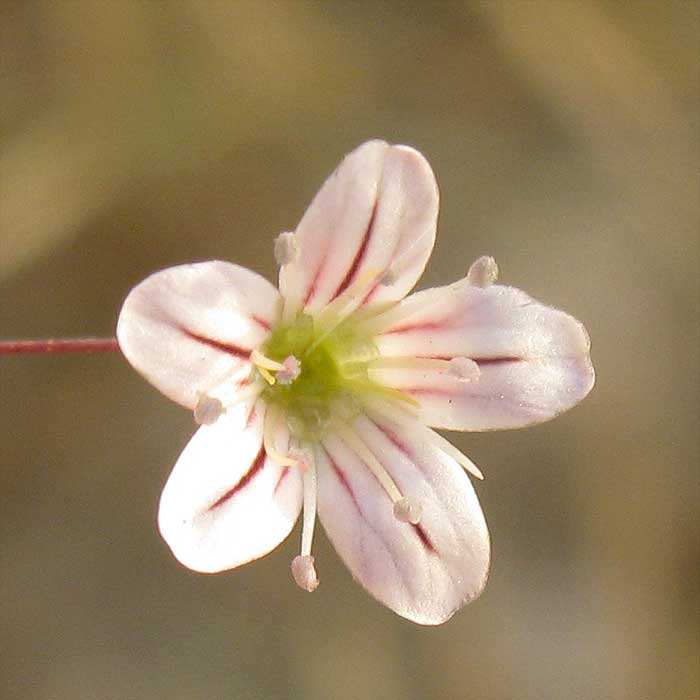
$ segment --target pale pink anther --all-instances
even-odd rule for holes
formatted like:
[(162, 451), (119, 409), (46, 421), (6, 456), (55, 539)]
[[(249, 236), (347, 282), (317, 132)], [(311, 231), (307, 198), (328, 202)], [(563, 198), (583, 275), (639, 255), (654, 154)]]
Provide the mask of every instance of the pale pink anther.
[(301, 361), (292, 355), (289, 355), (282, 363), (282, 368), (276, 374), (276, 379), (279, 383), (284, 385), (292, 383), (299, 375), (301, 371)]
[(478, 379), (480, 374), (480, 370), (478, 364), (474, 361), (468, 358), (459, 356), (461, 357), (453, 357), (449, 362), (449, 373), (463, 381), (472, 381)]
[(467, 276), (467, 281), (472, 285), (479, 287), (486, 287), (494, 283), (498, 276), (498, 267), (494, 258), (489, 256), (480, 256), (470, 267)]
[(274, 256), (276, 261), (279, 266), (283, 266), (292, 263), (298, 258), (299, 252), (299, 247), (293, 232), (283, 232), (275, 239), (274, 246)]
[(298, 555), (291, 561), (291, 569), (293, 577), (297, 585), (302, 589), (308, 592), (312, 592), (318, 587), (319, 582), (314, 563), (314, 557), (310, 555)]
[(394, 517), (401, 522), (413, 524), (418, 524), (420, 521), (422, 513), (422, 507), (419, 501), (409, 497), (405, 497), (394, 503), (393, 510)]
[(211, 425), (217, 421), (224, 411), (222, 402), (218, 399), (202, 394), (199, 398), (195, 406), (193, 411), (195, 423), (199, 425)]

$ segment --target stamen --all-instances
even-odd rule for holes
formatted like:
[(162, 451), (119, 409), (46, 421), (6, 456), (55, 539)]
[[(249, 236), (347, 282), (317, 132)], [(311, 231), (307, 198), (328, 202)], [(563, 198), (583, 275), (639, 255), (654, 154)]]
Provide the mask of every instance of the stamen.
[(370, 336), (375, 336), (380, 334), (385, 330), (391, 327), (409, 321), (413, 315), (422, 311), (423, 302), (419, 296), (418, 300), (409, 297), (396, 304), (383, 308), (379, 308), (377, 312), (359, 320), (358, 327), (358, 332)]
[(419, 523), (422, 515), (422, 507), (419, 501), (410, 497), (405, 497), (395, 503), (393, 507), (393, 513), (395, 518), (401, 522), (409, 523), (414, 525)]
[(293, 559), (291, 566), (292, 574), (297, 585), (304, 590), (311, 592), (318, 587), (319, 582), (314, 563), (314, 558), (311, 554), (317, 507), (317, 484), (315, 462), (310, 453), (306, 460), (306, 467), (303, 472), (303, 509), (301, 553)]
[(413, 415), (417, 416), (416, 410), (420, 408), (421, 404), (418, 400), (401, 390), (385, 386), (372, 380), (370, 375), (370, 381), (350, 380), (352, 383), (350, 385), (356, 394), (366, 394), (376, 396), (394, 405), (400, 406)]
[(236, 362), (232, 367), (216, 377), (206, 385), (199, 387), (198, 395), (206, 395), (220, 399), (226, 408), (229, 405), (225, 397), (230, 394), (230, 389), (234, 390), (233, 394), (234, 402), (235, 403), (239, 394), (237, 389), (241, 382), (246, 381), (245, 375), (248, 375), (247, 381), (253, 380), (253, 375), (252, 368), (249, 362), (240, 363)]
[(482, 256), (471, 265), (467, 274), (467, 282), (471, 285), (478, 287), (485, 287), (489, 286), (495, 282), (498, 276), (498, 267), (494, 258), (489, 256)]
[(251, 352), (250, 358), (252, 363), (259, 368), (263, 368), (274, 371), (278, 371), (284, 368), (283, 364), (269, 358), (256, 349)]
[(275, 239), (274, 246), (274, 256), (278, 266), (282, 267), (296, 261), (299, 255), (299, 246), (294, 233), (290, 232), (283, 232)]
[(265, 368), (257, 365), (257, 369), (260, 374), (270, 386), (274, 385), (276, 381), (274, 376)]
[(314, 557), (309, 555), (298, 555), (291, 561), (291, 569), (293, 577), (297, 585), (303, 590), (308, 592), (312, 592), (318, 587), (319, 583), (318, 577), (314, 565)]
[(371, 451), (354, 431), (346, 425), (336, 420), (331, 423), (335, 431), (362, 460), (378, 480), (394, 504), (401, 501), (403, 497), (399, 489), (389, 474)]
[[(397, 256), (393, 258), (390, 267), (382, 272), (377, 272), (375, 276), (372, 278), (371, 283), (377, 282), (385, 286), (390, 286), (396, 283), (403, 271), (402, 266), (405, 261), (410, 258), (417, 246), (422, 243), (424, 239), (435, 233), (428, 227), (422, 234), (413, 240), (410, 245)], [(372, 309), (366, 308), (358, 310), (351, 308), (351, 314), (353, 311), (357, 314), (356, 320), (362, 320), (363, 328), (365, 323), (370, 324), (368, 328), (373, 328), (372, 322), (379, 317), (383, 318), (387, 309), (393, 309), (398, 308), (396, 304), (390, 302), (376, 306)], [(368, 284), (362, 299), (369, 290)], [(370, 332), (369, 335), (376, 335), (376, 332)], [(350, 286), (346, 291), (350, 291)], [(384, 326), (383, 322), (380, 327)]]
[(200, 395), (193, 411), (195, 423), (199, 425), (213, 425), (224, 412), (224, 408), (222, 402), (217, 398), (211, 397), (205, 394)]
[(275, 438), (281, 432), (285, 429), (285, 420), (284, 416), (279, 408), (273, 404), (268, 404), (264, 422), (263, 433), (263, 444), (266, 454), (274, 461), (283, 466), (299, 466), (299, 460), (289, 456), (289, 453), (285, 456), (278, 451)]
[(253, 364), (261, 375), (271, 386), (275, 384), (276, 380), (271, 371), (277, 372), (284, 369), (284, 365), (267, 357), (256, 349), (251, 352), (250, 359)]
[(282, 368), (276, 373), (276, 378), (279, 383), (285, 385), (291, 384), (299, 375), (301, 371), (301, 363), (295, 356), (291, 355), (282, 362)]
[(385, 286), (391, 286), (397, 281), (398, 277), (394, 266), (390, 266), (392, 267), (387, 268), (379, 279), (379, 283)]
[(236, 390), (229, 399), (222, 395), (220, 399), (225, 410), (241, 402), (250, 398), (257, 397), (262, 392), (264, 385), (258, 379), (241, 388)]
[(301, 279), (302, 272), (299, 268), (298, 262), (301, 254), (301, 246), (295, 234), (290, 232), (284, 232), (276, 239), (274, 248), (275, 258), (280, 267), (278, 283), (279, 289), (282, 299), (282, 308), (281, 321), (283, 325), (289, 324), (297, 313), (302, 310), (303, 304), (301, 289)]
[[(475, 380), (480, 376), (480, 370), (477, 364), (468, 358), (461, 357), (448, 360), (433, 358), (411, 357), (379, 357), (367, 363), (367, 375), (374, 383), (383, 387), (381, 372), (385, 370), (400, 370), (433, 371), (448, 374), (457, 378), (461, 381), (467, 382)], [(405, 402), (419, 407), (420, 403), (407, 394), (399, 392), (399, 398), (403, 398)]]
[(446, 371), (452, 373), (453, 367), (450, 360), (432, 358), (412, 357), (390, 357), (379, 357), (371, 361), (368, 367), (368, 371), (374, 370), (397, 369), (425, 370)]
[(455, 357), (448, 361), (449, 367), (449, 373), (461, 380), (466, 382), (478, 379), (481, 373), (480, 369), (477, 363), (466, 357)]
[(362, 400), (368, 410), (368, 414), (375, 420), (387, 420), (409, 430), (418, 440), (429, 443), (453, 459), (469, 473), (476, 478), (483, 480), (484, 476), (472, 461), (450, 442), (442, 436), (405, 411), (402, 406), (393, 405), (370, 396), (363, 396)]
[[(261, 382), (255, 381), (245, 386), (228, 391), (230, 388), (224, 383), (213, 389), (219, 393), (217, 397), (202, 391), (198, 392), (198, 400), (193, 410), (195, 422), (199, 425), (211, 425), (230, 408), (246, 400), (257, 397), (261, 393), (263, 386)], [(231, 396), (226, 398), (227, 393)]]
[(318, 315), (316, 319), (319, 326), (323, 328), (323, 332), (307, 350), (307, 353), (311, 351), (338, 327), (356, 308), (357, 301), (362, 299), (383, 271), (375, 268), (364, 272), (352, 283), (348, 286), (346, 290), (324, 308)]
[(317, 478), (314, 457), (307, 457), (306, 462), (306, 467), (303, 472), (303, 512), (302, 529), (301, 556), (307, 556), (311, 554), (311, 550), (315, 525), (317, 506)]

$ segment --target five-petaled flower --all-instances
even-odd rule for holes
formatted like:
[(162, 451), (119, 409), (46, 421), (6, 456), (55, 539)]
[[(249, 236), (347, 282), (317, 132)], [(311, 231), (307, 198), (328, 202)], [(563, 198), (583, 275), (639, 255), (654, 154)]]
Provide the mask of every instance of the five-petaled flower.
[(227, 262), (213, 261), (184, 265), (157, 272), (135, 287), (126, 299), (118, 321), (118, 339), (124, 355), (141, 374), (168, 397), (192, 410), (200, 427), (179, 458), (163, 490), (158, 517), (160, 532), (181, 564), (202, 573), (228, 570), (267, 554), (288, 536), (303, 508), (301, 552), (291, 563), (295, 582), (311, 592), (318, 584), (311, 547), (317, 512), (332, 543), (356, 579), (379, 600), (401, 616), (422, 624), (439, 624), (482, 592), (489, 568), (490, 544), (484, 517), (466, 471), (480, 478), (477, 467), (433, 428), (476, 431), (519, 427), (544, 421), (570, 408), (590, 391), (594, 378), (585, 328), (567, 314), (536, 302), (520, 290), (494, 284), (498, 268), (492, 258), (479, 258), (460, 282), (407, 295), (421, 276), (434, 243), (438, 210), (438, 189), (428, 162), (414, 149), (371, 140), (349, 154), (322, 187), (294, 232), (277, 238), (274, 253), (280, 266), (279, 291), (257, 273)]

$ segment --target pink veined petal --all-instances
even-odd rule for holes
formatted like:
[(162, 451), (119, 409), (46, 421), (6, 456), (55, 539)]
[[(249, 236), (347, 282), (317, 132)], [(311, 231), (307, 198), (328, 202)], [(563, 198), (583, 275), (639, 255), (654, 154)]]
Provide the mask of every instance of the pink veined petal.
[(259, 400), (251, 411), (251, 402), (244, 402), (232, 408), (214, 424), (199, 428), (180, 456), (164, 488), (161, 498), (158, 518), (159, 530), (177, 558), (184, 566), (199, 572), (211, 573), (234, 568), (267, 554), (287, 537), (298, 518), (302, 501), (302, 483), (299, 470), (282, 466), (265, 455), (262, 437), (265, 407)]
[[(376, 273), (377, 279), (356, 302), (375, 305), (400, 299), (413, 287), (422, 273), (434, 244), (439, 199), (436, 181), (429, 164), (419, 152), (407, 146), (392, 146), (377, 140), (365, 143), (349, 154), (323, 185), (297, 227), (296, 236), (299, 252), (297, 260), (281, 269), (280, 285), (295, 310), (303, 308), (312, 313), (320, 310), (364, 275), (369, 279)], [(379, 276), (390, 268), (390, 283), (380, 284)]]
[(403, 369), (378, 369), (371, 372), (373, 380), (408, 393), (420, 403), (419, 413), (426, 423), (435, 427), (462, 430), (484, 430), (521, 427), (547, 420), (570, 408), (587, 395), (594, 383), (594, 371), (589, 357), (590, 343), (584, 326), (566, 313), (536, 302), (518, 289), (495, 285), (483, 288), (472, 286), (464, 280), (450, 286), (425, 290), (406, 299), (384, 317), (388, 322), (375, 342), (382, 356), (436, 358), (466, 357), (477, 363), (480, 373), (477, 379), (465, 381), (447, 370)]
[(331, 541), (354, 577), (377, 599), (403, 617), (423, 625), (439, 624), (450, 618), (459, 608), (477, 597), (485, 586), (490, 560), (490, 547), (487, 527), (473, 487), (463, 470), (453, 459), (432, 445), (423, 444), (392, 423), (360, 417), (354, 421), (355, 429), (398, 486), (404, 497), (414, 499), (420, 504), (421, 518), (417, 525), (399, 521), (393, 514), (392, 502), (383, 488), (361, 459), (339, 438), (329, 436), (317, 450), (318, 470), (318, 514)]
[(118, 320), (117, 335), (121, 350), (132, 365), (150, 382), (171, 399), (188, 408), (195, 407), (200, 392), (209, 394), (225, 378), (231, 389), (246, 383), (250, 368), (248, 358), (251, 351), (263, 341), (279, 317), (280, 298), (276, 289), (266, 280), (254, 272), (227, 262), (211, 261), (174, 267), (154, 273), (134, 288), (125, 301)]

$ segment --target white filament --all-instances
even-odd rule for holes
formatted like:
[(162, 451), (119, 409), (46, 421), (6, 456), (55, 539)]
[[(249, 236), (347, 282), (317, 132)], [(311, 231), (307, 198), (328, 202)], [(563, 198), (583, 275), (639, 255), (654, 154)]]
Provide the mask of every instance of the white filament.
[(473, 462), (449, 441), (407, 412), (402, 407), (371, 396), (366, 396), (362, 399), (371, 417), (378, 420), (384, 419), (406, 428), (412, 436), (435, 447), (452, 458), (468, 472), (476, 478), (483, 480), (483, 474)]
[(301, 461), (297, 458), (293, 458), (288, 455), (283, 455), (278, 449), (276, 442), (276, 436), (287, 429), (286, 425), (286, 421), (282, 412), (278, 407), (273, 404), (268, 404), (264, 422), (263, 433), (263, 444), (266, 454), (274, 461), (283, 466), (298, 466)]
[(334, 430), (358, 456), (363, 461), (378, 480), (394, 504), (404, 498), (392, 478), (381, 464), (376, 457), (355, 432), (345, 424), (335, 419), (332, 424)]
[(303, 515), (302, 526), (301, 555), (306, 556), (310, 555), (311, 551), (316, 519), (317, 507), (317, 481), (315, 461), (312, 457), (307, 457), (306, 466), (302, 473), (303, 483)]

